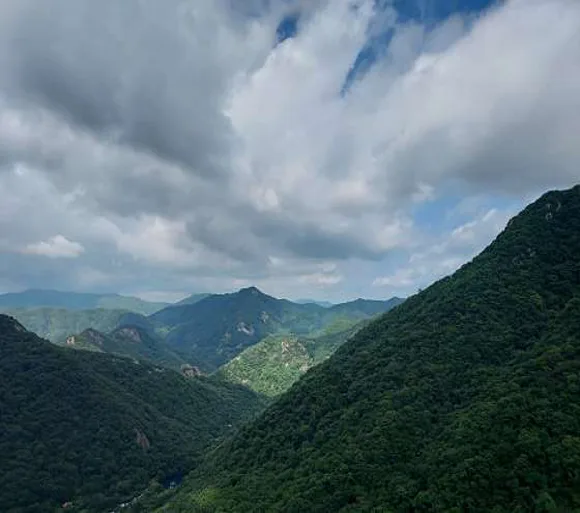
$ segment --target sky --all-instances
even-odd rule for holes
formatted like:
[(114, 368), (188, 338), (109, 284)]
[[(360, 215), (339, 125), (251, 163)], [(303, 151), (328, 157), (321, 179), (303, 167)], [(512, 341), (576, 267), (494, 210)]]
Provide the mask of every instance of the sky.
[(0, 292), (37, 288), (133, 294), (150, 300), (175, 300), (193, 292), (222, 292), (253, 285), (274, 296), (339, 301), (358, 297), (381, 298), (411, 294), (457, 269), (490, 243), (520, 209), (548, 189), (568, 187), (580, 181), (580, 3), (576, 0), (316, 0), (166, 0), (160, 3), (131, 0), (2, 0), (0, 7)]

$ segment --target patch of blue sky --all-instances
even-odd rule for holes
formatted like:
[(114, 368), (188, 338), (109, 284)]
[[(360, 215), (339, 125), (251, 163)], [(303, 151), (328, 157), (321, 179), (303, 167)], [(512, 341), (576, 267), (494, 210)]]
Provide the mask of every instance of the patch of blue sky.
[(295, 37), (298, 31), (299, 26), (300, 16), (299, 12), (295, 12), (285, 16), (280, 22), (276, 30), (276, 44), (279, 44), (290, 38)]
[[(464, 15), (473, 18), (504, 0), (375, 0), (376, 17), (388, 10), (393, 10), (395, 14), (395, 24), (416, 23), (423, 25), (428, 32), (446, 20), (455, 15)], [(389, 46), (394, 35), (394, 27), (390, 25), (381, 30), (374, 25), (372, 33), (366, 43), (360, 51), (347, 73), (341, 88), (341, 95), (345, 95), (356, 81), (365, 75), (373, 66), (377, 62), (387, 55)]]
[(486, 194), (468, 195), (464, 185), (449, 183), (438, 189), (446, 193), (437, 195), (433, 198), (414, 205), (410, 212), (415, 224), (420, 231), (436, 234), (441, 234), (449, 231), (465, 223), (481, 217), (492, 210), (515, 212), (521, 208), (521, 201), (514, 200), (512, 196)]

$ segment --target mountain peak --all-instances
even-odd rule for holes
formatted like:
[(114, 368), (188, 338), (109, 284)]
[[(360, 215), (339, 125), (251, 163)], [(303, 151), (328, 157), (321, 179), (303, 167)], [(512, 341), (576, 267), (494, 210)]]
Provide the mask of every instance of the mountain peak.
[(254, 286), (249, 286), (251, 287), (241, 288), (238, 292), (238, 294), (242, 294), (261, 295), (266, 295), (256, 287)]

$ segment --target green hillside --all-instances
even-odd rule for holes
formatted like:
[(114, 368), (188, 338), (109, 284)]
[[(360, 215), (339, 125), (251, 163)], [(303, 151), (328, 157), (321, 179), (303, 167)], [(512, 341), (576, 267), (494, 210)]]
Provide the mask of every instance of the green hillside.
[(55, 343), (64, 343), (69, 335), (82, 332), (87, 329), (91, 328), (101, 332), (109, 332), (115, 329), (129, 312), (122, 310), (104, 309), (75, 310), (59, 308), (36, 308), (34, 309), (15, 309), (4, 312), (15, 318), (27, 329)]
[(362, 321), (355, 324), (350, 321), (350, 327), (342, 331), (310, 338), (287, 334), (270, 335), (258, 343), (248, 348), (218, 370), (216, 375), (226, 381), (244, 385), (258, 393), (270, 397), (275, 397), (284, 392), (308, 370), (330, 356), (339, 347), (365, 325), (369, 321)]
[(127, 310), (145, 315), (149, 315), (167, 306), (167, 303), (160, 303), (148, 302), (136, 297), (124, 296), (117, 294), (103, 294), (83, 293), (36, 289), (30, 289), (23, 292), (0, 294), (0, 311), (4, 311), (16, 309), (29, 309), (46, 308), (76, 310), (99, 309)]
[(204, 378), (186, 378), (170, 370), (109, 355), (70, 350), (46, 342), (26, 330), (12, 318), (0, 314), (0, 496), (0, 510), (4, 513), (27, 513), (54, 512), (60, 505), (71, 502), (66, 511), (103, 512), (135, 496), (154, 479), (162, 482), (166, 477), (195, 467), (203, 451), (261, 408), (262, 402), (247, 389), (220, 383)]
[(272, 334), (289, 334), (304, 335), (321, 334), (330, 325), (346, 321), (347, 323), (368, 318), (378, 311), (386, 311), (399, 301), (371, 302), (372, 315), (368, 313), (360, 301), (326, 308), (315, 304), (299, 304), (266, 295), (253, 286), (230, 294), (211, 295), (194, 303), (168, 307), (152, 315), (148, 319), (158, 334), (164, 338), (170, 348), (181, 355), (186, 359), (208, 371), (213, 371), (259, 341)]
[(153, 334), (142, 328), (137, 326), (124, 325), (107, 334), (89, 328), (78, 335), (72, 335), (67, 338), (66, 345), (72, 349), (76, 349), (110, 353), (140, 360), (145, 360), (177, 371), (187, 362), (167, 348), (164, 342)]
[(163, 511), (248, 512), (445, 512), (450, 513), (579, 512), (580, 504), (580, 185), (570, 190), (550, 192), (524, 210), (487, 249), (451, 277), (443, 279), (360, 331), (329, 359), (304, 376), (265, 413), (207, 459)]

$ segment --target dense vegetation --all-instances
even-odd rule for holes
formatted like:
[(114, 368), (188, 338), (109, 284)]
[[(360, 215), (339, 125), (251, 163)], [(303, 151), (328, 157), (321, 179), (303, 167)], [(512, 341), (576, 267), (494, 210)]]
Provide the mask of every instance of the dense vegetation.
[(291, 334), (270, 335), (261, 341), (245, 350), (218, 370), (216, 375), (227, 381), (244, 385), (255, 391), (268, 397), (275, 397), (284, 392), (308, 370), (330, 356), (339, 347), (350, 338), (369, 321), (363, 321), (356, 323), (352, 321), (345, 323), (347, 327), (342, 325), (343, 330), (329, 333), (315, 337), (301, 337)]
[(125, 310), (147, 315), (151, 314), (167, 306), (167, 303), (158, 303), (148, 302), (138, 298), (113, 294), (99, 294), (30, 289), (23, 292), (0, 294), (0, 311), (4, 311), (16, 309), (28, 309), (47, 308), (73, 310), (106, 309)]
[(109, 332), (115, 329), (128, 313), (124, 310), (106, 309), (95, 309), (81, 310), (58, 308), (36, 308), (32, 309), (19, 309), (9, 310), (4, 313), (15, 318), (27, 329), (55, 343), (64, 343), (69, 335), (79, 333), (90, 328), (103, 332)]
[(309, 512), (350, 511), (479, 513), (580, 512), (580, 186), (567, 191), (548, 193), (511, 221), (505, 231), (481, 254), (449, 278), (443, 279), (360, 331), (325, 362), (311, 370), (257, 420), (212, 454), (163, 511)]
[(0, 510), (4, 513), (23, 513), (52, 512), (65, 503), (72, 502), (67, 511), (106, 512), (119, 502), (129, 500), (154, 479), (162, 482), (168, 476), (191, 469), (198, 461), (203, 450), (261, 408), (263, 402), (247, 389), (202, 378), (185, 378), (170, 370), (109, 355), (69, 350), (42, 340), (9, 317), (0, 315), (0, 496)]
[(169, 349), (163, 341), (147, 330), (136, 326), (124, 325), (107, 334), (91, 329), (86, 330), (78, 335), (70, 336), (67, 340), (67, 346), (74, 349), (111, 353), (136, 359), (149, 361), (158, 365), (178, 370), (187, 362)]
[(266, 295), (254, 287), (250, 287), (235, 293), (209, 296), (193, 303), (168, 307), (150, 316), (148, 321), (173, 350), (183, 355), (185, 359), (207, 371), (213, 371), (242, 352), (246, 348), (252, 346), (269, 335), (277, 333), (304, 335), (316, 333), (326, 329), (329, 325), (343, 320), (348, 321), (365, 319), (377, 313), (386, 311), (402, 301), (397, 298), (387, 301), (376, 301), (360, 300), (327, 308), (314, 304), (299, 304)]

